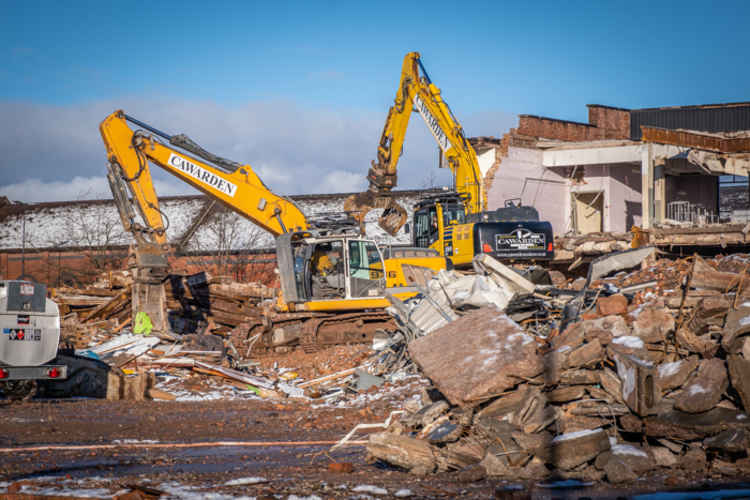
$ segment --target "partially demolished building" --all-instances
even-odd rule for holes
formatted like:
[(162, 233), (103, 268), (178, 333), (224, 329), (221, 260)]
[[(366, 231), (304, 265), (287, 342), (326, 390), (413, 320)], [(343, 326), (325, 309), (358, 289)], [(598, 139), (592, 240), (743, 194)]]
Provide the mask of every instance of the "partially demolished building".
[[(646, 230), (673, 225), (699, 225), (719, 222), (719, 184), (727, 176), (746, 176), (750, 165), (750, 102), (728, 104), (639, 109), (632, 110), (594, 104), (588, 105), (589, 123), (580, 123), (539, 116), (520, 115), (518, 127), (511, 130), (500, 139), (482, 137), (472, 140), (486, 170), (485, 181), (490, 208), (502, 207), (506, 200), (520, 198), (523, 203), (537, 207), (542, 218), (550, 221), (557, 235), (629, 231), (634, 225)], [(732, 222), (730, 211), (721, 222)], [(745, 242), (743, 233), (737, 242)]]

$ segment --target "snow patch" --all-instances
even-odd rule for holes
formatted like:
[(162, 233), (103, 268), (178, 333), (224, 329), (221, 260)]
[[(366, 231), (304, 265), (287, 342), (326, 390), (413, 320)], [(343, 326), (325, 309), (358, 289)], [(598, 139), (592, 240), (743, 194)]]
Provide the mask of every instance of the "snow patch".
[(409, 489), (400, 489), (394, 493), (394, 496), (398, 498), (407, 498), (412, 496), (415, 494)]
[(625, 347), (633, 349), (639, 349), (643, 348), (645, 344), (644, 344), (643, 340), (638, 337), (634, 336), (621, 336), (613, 339), (612, 343), (623, 345)]
[(586, 436), (601, 432), (604, 430), (598, 427), (597, 429), (590, 429), (572, 432), (559, 435), (555, 437), (552, 441), (552, 443), (575, 439)]
[(261, 477), (247, 477), (245, 478), (239, 478), (229, 481), (224, 484), (227, 486), (231, 486), (250, 485), (264, 483), (269, 481), (265, 478)]
[(648, 454), (644, 451), (639, 449), (634, 446), (626, 444), (616, 444), (611, 446), (611, 450), (613, 454), (618, 455), (625, 455), (640, 456), (648, 458)]
[(739, 320), (739, 325), (744, 326), (748, 326), (746, 325), (750, 324), (750, 316), (745, 316)]
[(372, 485), (359, 485), (352, 489), (353, 492), (362, 493), (370, 493), (376, 495), (387, 495), (389, 491), (383, 488)]
[(692, 384), (688, 389), (688, 394), (692, 396), (698, 394), (707, 393), (710, 391), (709, 390), (696, 383), (697, 384)]
[(661, 364), (658, 368), (658, 374), (660, 378), (669, 377), (676, 374), (679, 370), (682, 363), (682, 359), (677, 361), (668, 363)]

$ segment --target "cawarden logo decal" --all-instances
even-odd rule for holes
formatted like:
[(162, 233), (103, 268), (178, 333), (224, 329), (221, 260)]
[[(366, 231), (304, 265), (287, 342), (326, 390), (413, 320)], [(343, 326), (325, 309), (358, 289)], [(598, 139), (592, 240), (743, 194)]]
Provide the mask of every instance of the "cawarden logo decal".
[(171, 166), (189, 175), (198, 181), (231, 197), (235, 196), (237, 186), (235, 185), (176, 154), (172, 153), (169, 158), (168, 163)]
[(441, 128), (437, 120), (430, 112), (426, 105), (417, 93), (414, 97), (414, 106), (422, 116), (425, 122), (438, 143), (443, 152), (446, 152), (450, 147), (448, 138)]

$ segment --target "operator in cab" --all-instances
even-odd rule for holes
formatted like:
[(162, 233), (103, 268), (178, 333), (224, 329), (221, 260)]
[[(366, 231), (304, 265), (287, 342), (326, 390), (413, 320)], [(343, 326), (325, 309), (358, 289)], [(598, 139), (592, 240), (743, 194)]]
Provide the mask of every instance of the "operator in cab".
[(321, 297), (338, 297), (342, 295), (344, 288), (343, 263), (342, 254), (342, 243), (339, 241), (319, 244), (314, 251), (312, 259), (313, 273), (313, 295)]

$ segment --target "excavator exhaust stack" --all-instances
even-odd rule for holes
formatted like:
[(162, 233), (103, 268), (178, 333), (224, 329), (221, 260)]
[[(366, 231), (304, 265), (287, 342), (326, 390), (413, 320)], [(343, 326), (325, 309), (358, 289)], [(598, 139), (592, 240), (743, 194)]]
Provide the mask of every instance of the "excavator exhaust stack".
[(344, 203), (344, 210), (349, 213), (356, 219), (360, 226), (361, 233), (365, 235), (365, 217), (372, 209), (379, 208), (384, 210), (378, 221), (378, 225), (393, 237), (398, 231), (407, 221), (408, 215), (405, 209), (394, 200), (390, 194), (378, 194), (371, 191), (366, 191), (349, 196)]

